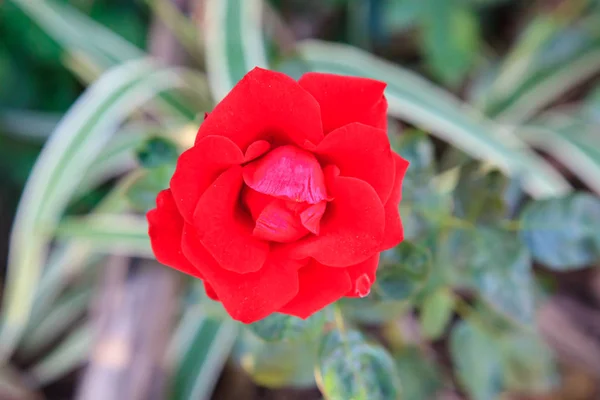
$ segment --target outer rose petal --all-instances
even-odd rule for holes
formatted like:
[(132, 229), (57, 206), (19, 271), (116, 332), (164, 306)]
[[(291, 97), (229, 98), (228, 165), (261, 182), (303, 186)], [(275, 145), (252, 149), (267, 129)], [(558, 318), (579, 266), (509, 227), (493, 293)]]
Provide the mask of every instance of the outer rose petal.
[(387, 102), (383, 94), (386, 83), (366, 78), (353, 77), (311, 72), (303, 75), (300, 79), (299, 84), (314, 96), (313, 97), (320, 103), (323, 128), (325, 134), (352, 122), (359, 122), (387, 131)]
[(225, 170), (231, 165), (240, 164), (244, 161), (244, 157), (237, 145), (227, 138), (220, 136), (209, 136), (204, 138), (193, 147), (184, 152), (178, 159), (176, 170), (170, 182), (170, 186), (179, 209), (186, 221), (191, 222), (198, 200), (211, 183)]
[[(353, 177), (333, 176), (327, 177), (329, 194), (333, 197), (333, 201), (329, 203), (321, 221), (319, 236), (310, 236), (288, 245), (286, 250), (293, 259), (300, 259), (311, 257), (325, 265), (335, 267), (344, 267), (364, 261), (380, 249), (383, 238), (385, 218), (384, 208), (376, 192), (368, 183)], [(333, 175), (326, 171), (326, 175)]]
[(205, 291), (208, 297), (213, 300), (216, 301), (218, 301), (219, 300), (217, 295), (216, 293), (210, 284), (206, 282), (204, 282)]
[(194, 216), (193, 223), (201, 242), (222, 268), (242, 274), (259, 270), (264, 263), (269, 252), (269, 244), (252, 236), (254, 225), (250, 218), (238, 205), (238, 200), (242, 184), (242, 168), (238, 166), (233, 166), (219, 176), (200, 198)]
[(299, 216), (293, 211), (288, 208), (285, 201), (280, 199), (276, 199), (264, 208), (256, 222), (253, 234), (256, 237), (263, 240), (285, 243), (293, 242), (310, 233), (302, 224)]
[(394, 161), (388, 137), (385, 131), (359, 123), (352, 123), (330, 132), (318, 146), (315, 152), (327, 163), (336, 165), (344, 176), (352, 176), (368, 182), (375, 189), (384, 205), (389, 197), (394, 183)]
[(375, 254), (375, 255), (363, 262), (346, 268), (352, 283), (352, 289), (345, 295), (348, 297), (363, 297), (368, 294), (372, 285), (376, 279), (376, 271), (379, 263), (380, 253)]
[(198, 269), (193, 266), (183, 254), (181, 248), (181, 239), (184, 222), (177, 208), (170, 190), (167, 189), (160, 192), (157, 197), (156, 201), (157, 207), (151, 210), (147, 213), (147, 219), (149, 223), (149, 235), (153, 251), (158, 261), (173, 268), (197, 278), (204, 279)]
[(311, 204), (315, 204), (327, 198), (325, 183), (322, 169), (316, 157), (312, 154), (295, 146), (290, 145), (279, 147), (257, 161), (247, 164), (243, 170), (244, 182), (251, 188), (261, 193), (288, 200), (299, 202), (307, 202)]
[(298, 293), (298, 275), (297, 270), (302, 263), (286, 260), (280, 257), (280, 253), (271, 252), (261, 271), (243, 274), (239, 274), (222, 269), (200, 243), (192, 226), (186, 223), (182, 241), (182, 247), (184, 252), (198, 269), (205, 275), (206, 279), (214, 289), (216, 294), (231, 317), (244, 323), (251, 323), (263, 318), (276, 311), (291, 300)]
[(299, 292), (292, 300), (281, 308), (279, 312), (296, 316), (302, 318), (307, 318), (314, 313), (344, 296), (352, 287), (350, 279), (346, 270), (341, 268), (328, 267), (313, 260), (310, 264), (304, 267), (299, 270)]
[(284, 74), (259, 68), (255, 68), (246, 75), (214, 109), (200, 127), (196, 140), (200, 141), (203, 137), (211, 135), (220, 135), (230, 138), (244, 151), (252, 142), (261, 139), (267, 140), (273, 143), (286, 143), (293, 142), (302, 147), (306, 140), (315, 143), (319, 143), (323, 137), (320, 108), (316, 100), (295, 81)]
[(381, 251), (389, 249), (399, 244), (404, 239), (404, 233), (399, 212), (399, 205), (402, 193), (402, 182), (407, 169), (410, 163), (395, 153), (393, 153), (395, 164), (395, 175), (394, 186), (390, 196), (384, 207), (385, 211), (385, 228), (384, 239), (381, 247)]

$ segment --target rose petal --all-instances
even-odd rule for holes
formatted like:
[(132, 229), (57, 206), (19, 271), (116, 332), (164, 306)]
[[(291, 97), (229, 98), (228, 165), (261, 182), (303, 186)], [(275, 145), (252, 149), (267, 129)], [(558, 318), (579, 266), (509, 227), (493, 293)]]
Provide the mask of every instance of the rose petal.
[(246, 207), (252, 216), (253, 220), (256, 221), (259, 217), (262, 212), (267, 205), (276, 200), (276, 199), (271, 196), (258, 192), (246, 186), (244, 186), (242, 190), (242, 202)]
[(288, 245), (286, 249), (290, 257), (297, 259), (312, 257), (322, 264), (334, 267), (344, 267), (362, 262), (372, 256), (379, 250), (383, 237), (385, 217), (384, 209), (376, 192), (368, 183), (353, 177), (334, 176), (329, 172), (332, 168), (327, 167), (326, 172), (328, 189), (334, 200), (327, 204), (327, 209), (321, 221), (319, 236), (310, 236)]
[(297, 295), (288, 303), (281, 307), (279, 312), (296, 316), (305, 319), (314, 313), (344, 296), (350, 290), (352, 286), (349, 276), (345, 269), (339, 268), (328, 267), (313, 260), (309, 265), (302, 267), (299, 271), (299, 290)]
[(159, 192), (156, 200), (157, 208), (150, 210), (147, 214), (147, 218), (149, 225), (149, 235), (153, 251), (156, 257), (159, 262), (192, 276), (202, 279), (201, 273), (191, 264), (183, 254), (181, 248), (181, 239), (184, 221), (179, 212), (173, 198), (171, 191), (167, 189)]
[(264, 208), (256, 222), (253, 234), (256, 237), (263, 240), (285, 243), (293, 242), (310, 233), (302, 224), (298, 215), (287, 207), (284, 200), (276, 199)]
[(170, 186), (178, 208), (186, 221), (191, 222), (198, 200), (211, 183), (225, 170), (232, 165), (240, 164), (245, 160), (241, 151), (231, 140), (221, 136), (209, 136), (204, 138), (193, 147), (184, 152), (178, 159), (176, 170), (170, 182)]
[(244, 158), (245, 163), (249, 162), (261, 156), (267, 152), (271, 147), (270, 143), (264, 140), (259, 140), (252, 143), (246, 150)]
[(359, 123), (351, 123), (328, 134), (318, 146), (316, 151), (326, 163), (336, 165), (344, 176), (352, 176), (368, 182), (375, 190), (384, 204), (389, 197), (394, 183), (394, 161), (388, 137), (385, 131)]
[(315, 204), (327, 198), (325, 183), (322, 168), (314, 155), (297, 147), (289, 145), (276, 148), (260, 159), (244, 166), (243, 171), (244, 182), (253, 189), (259, 192), (280, 198), (300, 202), (307, 202), (311, 204)]
[(394, 185), (390, 197), (384, 206), (385, 212), (385, 224), (384, 239), (381, 246), (381, 250), (387, 250), (399, 244), (404, 239), (404, 233), (399, 211), (399, 204), (401, 200), (402, 192), (402, 182), (407, 169), (409, 165), (409, 163), (397, 154), (393, 153), (395, 165), (395, 176)]
[(366, 78), (344, 76), (322, 73), (311, 72), (302, 76), (298, 83), (305, 89), (317, 100), (321, 108), (321, 115), (325, 134), (352, 122), (358, 122), (387, 131), (387, 102), (383, 94), (386, 84), (383, 82)]
[(186, 224), (184, 231), (182, 243), (183, 252), (204, 275), (227, 311), (233, 319), (246, 323), (251, 323), (263, 318), (276, 311), (291, 300), (298, 293), (298, 275), (296, 271), (302, 263), (283, 259), (279, 253), (271, 252), (262, 269), (256, 272), (240, 274), (222, 269), (202, 245), (198, 245), (199, 241), (192, 225)]
[(234, 166), (221, 174), (205, 192), (199, 200), (194, 216), (193, 223), (201, 242), (222, 268), (239, 273), (247, 273), (259, 270), (264, 263), (269, 251), (269, 244), (252, 236), (254, 225), (251, 219), (238, 205), (239, 194), (242, 186), (242, 167)]
[(320, 109), (317, 101), (294, 80), (282, 73), (256, 68), (247, 74), (215, 108), (201, 126), (197, 135), (196, 142), (209, 135), (221, 135), (229, 138), (237, 144), (241, 149), (245, 149), (253, 142), (261, 139), (280, 144), (292, 142), (302, 146), (306, 140), (318, 144), (323, 138)]
[(324, 213), (326, 209), (327, 201), (322, 201), (316, 204), (311, 205), (304, 210), (300, 213), (300, 220), (303, 226), (311, 232), (316, 235), (318, 235), (320, 231), (320, 222)]
[(372, 285), (376, 279), (376, 273), (379, 262), (380, 253), (378, 253), (361, 263), (346, 268), (352, 283), (352, 289), (344, 296), (351, 297), (365, 297), (370, 291)]
[(206, 282), (204, 282), (205, 291), (208, 297), (211, 299), (215, 301), (217, 301), (219, 300), (218, 296), (214, 290), (211, 285)]

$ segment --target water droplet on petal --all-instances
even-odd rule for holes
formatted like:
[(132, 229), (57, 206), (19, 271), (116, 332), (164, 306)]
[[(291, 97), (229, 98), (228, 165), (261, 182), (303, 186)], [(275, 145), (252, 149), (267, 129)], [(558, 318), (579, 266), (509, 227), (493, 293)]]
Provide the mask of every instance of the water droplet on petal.
[(367, 274), (363, 274), (356, 280), (355, 284), (356, 288), (356, 294), (360, 297), (362, 298), (368, 296), (370, 292), (371, 282), (370, 278)]

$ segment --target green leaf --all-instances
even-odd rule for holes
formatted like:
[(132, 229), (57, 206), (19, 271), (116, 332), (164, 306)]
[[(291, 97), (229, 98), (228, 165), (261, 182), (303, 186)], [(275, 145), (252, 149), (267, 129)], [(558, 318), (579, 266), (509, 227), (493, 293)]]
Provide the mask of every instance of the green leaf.
[(316, 41), (299, 42), (299, 50), (309, 69), (315, 71), (367, 77), (384, 81), (388, 84), (386, 91), (390, 115), (430, 132), (460, 149), (475, 158), (489, 161), (512, 177), (521, 177), (525, 190), (536, 197), (565, 194), (572, 190), (566, 181), (554, 168), (528, 148), (516, 135), (486, 119), (447, 92), (439, 88), (412, 72), (380, 59), (363, 51), (343, 45)]
[(421, 312), (420, 319), (422, 331), (425, 337), (429, 339), (435, 340), (441, 337), (452, 318), (455, 304), (455, 298), (453, 293), (447, 288), (441, 288), (430, 295), (426, 297), (421, 308)]
[(393, 149), (411, 164), (406, 172), (402, 187), (403, 194), (400, 208), (406, 239), (416, 239), (424, 235), (431, 227), (431, 222), (443, 215), (450, 214), (450, 197), (438, 192), (433, 183), (436, 170), (433, 144), (427, 135), (417, 130), (410, 130), (405, 132), (399, 137), (392, 136), (391, 141)]
[(438, 391), (442, 389), (443, 383), (443, 376), (438, 366), (434, 361), (427, 358), (419, 348), (415, 347), (404, 347), (398, 352), (394, 354), (394, 356), (400, 380), (402, 384), (402, 391), (401, 398), (404, 400), (414, 400), (435, 399)]
[(473, 64), (479, 48), (479, 29), (477, 17), (471, 9), (460, 1), (448, 0), (442, 2), (434, 0), (424, 0), (420, 17), (422, 27), (423, 45), (427, 62), (435, 75), (448, 84), (455, 86), (461, 82)]
[(535, 260), (554, 270), (561, 271), (576, 270), (593, 264), (600, 259), (600, 199), (590, 194), (578, 193), (565, 197), (534, 201), (526, 206), (521, 215), (521, 221), (522, 227), (521, 238), (532, 253)]
[(319, 335), (322, 331), (325, 320), (325, 316), (324, 312), (319, 312), (306, 319), (301, 319), (297, 317), (276, 313), (251, 324), (247, 325), (247, 328), (260, 338), (266, 341), (293, 341), (304, 338), (313, 338)]
[(518, 130), (520, 134), (530, 145), (545, 151), (568, 168), (581, 180), (595, 192), (600, 193), (600, 137), (597, 130), (598, 120), (594, 120), (593, 108), (589, 107), (579, 111), (580, 115), (576, 113), (565, 114), (556, 112), (546, 113)]
[(157, 194), (162, 190), (168, 188), (170, 180), (173, 175), (175, 168), (174, 164), (167, 164), (144, 171), (140, 177), (132, 183), (126, 193), (127, 198), (133, 209), (145, 213), (155, 207)]
[(50, 312), (38, 323), (30, 323), (20, 345), (20, 355), (26, 357), (30, 357), (38, 352), (50, 343), (57, 340), (64, 331), (74, 324), (88, 309), (92, 294), (91, 288), (83, 287), (74, 292), (62, 297), (54, 306)]
[(73, 217), (65, 219), (56, 230), (56, 238), (60, 240), (67, 240), (77, 243), (90, 245), (94, 252), (112, 253), (118, 251), (134, 256), (153, 258), (153, 254), (148, 235), (148, 226), (145, 216), (140, 216), (117, 214), (93, 214), (87, 217)]
[(382, 23), (386, 32), (395, 33), (405, 31), (413, 27), (417, 24), (421, 9), (422, 8), (420, 0), (383, 0)]
[(400, 384), (393, 360), (389, 354), (380, 346), (366, 342), (360, 333), (356, 331), (347, 331), (333, 330), (324, 337), (316, 372), (317, 380), (320, 388), (326, 399), (331, 400), (383, 400), (396, 399), (400, 397)]
[(314, 368), (317, 358), (319, 340), (307, 337), (291, 341), (268, 342), (261, 339), (247, 329), (242, 336), (236, 356), (244, 370), (249, 374), (258, 385), (272, 388), (291, 387), (314, 387), (315, 382), (314, 373)]
[[(103, 73), (122, 64), (147, 58), (147, 54), (97, 22), (88, 17), (69, 5), (49, 0), (36, 4), (23, 0), (12, 1), (62, 47), (66, 54), (62, 59), (66, 66), (83, 80), (91, 83)], [(186, 121), (192, 120), (199, 109), (192, 106), (175, 93), (163, 93), (158, 96), (159, 104), (176, 116)], [(192, 87), (201, 91), (206, 89), (206, 81), (195, 79), (196, 81)], [(202, 101), (206, 103), (205, 94)]]
[(262, 10), (263, 6), (261, 0), (209, 0), (206, 2), (205, 23), (206, 28), (205, 37), (207, 69), (211, 91), (215, 100), (220, 101), (243, 76), (255, 66), (268, 68), (265, 46), (262, 34)]
[(551, 351), (543, 342), (541, 338), (533, 335), (526, 335), (513, 333), (503, 338), (501, 343), (504, 379), (507, 387), (520, 393), (525, 393), (534, 395), (548, 393), (556, 386), (559, 377), (556, 363)]
[(431, 255), (428, 249), (424, 247), (418, 246), (407, 241), (404, 241), (393, 249), (383, 252), (381, 256), (380, 263), (377, 273), (377, 279), (373, 287), (375, 294), (385, 300), (407, 300), (415, 295), (423, 286), (428, 276), (431, 266)]
[(171, 365), (174, 365), (174, 373), (172, 377), (170, 394), (169, 398), (173, 400), (209, 400), (222, 369), (234, 345), (238, 332), (237, 324), (230, 320), (221, 321), (206, 315), (201, 304), (195, 304), (187, 307), (181, 321), (174, 334), (169, 348), (168, 357)]
[(497, 342), (479, 327), (467, 321), (461, 321), (453, 329), (450, 336), (450, 352), (459, 382), (474, 400), (494, 400), (503, 390), (501, 355)]
[(484, 300), (494, 309), (504, 315), (524, 324), (533, 324), (534, 310), (533, 277), (531, 269), (531, 260), (530, 255), (526, 248), (514, 233), (498, 229), (484, 228), (476, 231), (476, 245), (472, 260), (472, 267), (474, 282)]
[(93, 342), (93, 331), (90, 325), (84, 325), (77, 328), (64, 339), (61, 343), (54, 347), (51, 353), (47, 355), (30, 368), (29, 375), (39, 386), (45, 386), (51, 383), (67, 374), (83, 364), (88, 358)]
[(469, 163), (461, 169), (460, 177), (454, 193), (454, 210), (456, 215), (469, 221), (474, 222), (488, 224), (494, 223), (499, 221), (506, 215), (506, 207), (504, 201), (503, 196), (507, 181), (503, 175), (497, 170), (487, 171), (480, 165), (476, 163)]
[(566, 18), (543, 15), (533, 20), (509, 54), (500, 69), (497, 78), (487, 94), (483, 107), (487, 115), (515, 123), (519, 123), (526, 120), (570, 90), (596, 74), (600, 68), (600, 33), (597, 29), (597, 17), (590, 14), (587, 19), (576, 26), (564, 27)]
[(174, 142), (162, 137), (153, 137), (146, 141), (137, 151), (137, 158), (141, 166), (149, 169), (159, 167), (165, 165), (174, 165), (179, 157), (179, 152)]

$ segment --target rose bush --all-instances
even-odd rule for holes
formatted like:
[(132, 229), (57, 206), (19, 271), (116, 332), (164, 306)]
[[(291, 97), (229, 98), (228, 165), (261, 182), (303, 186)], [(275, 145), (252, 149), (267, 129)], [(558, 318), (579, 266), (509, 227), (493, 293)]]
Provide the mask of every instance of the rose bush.
[(396, 245), (404, 238), (398, 209), (402, 182), (408, 163), (392, 151), (386, 132), (387, 103), (383, 94), (385, 83), (368, 79), (309, 72), (297, 82), (281, 73), (256, 68), (245, 76), (205, 119), (198, 132), (194, 146), (181, 155), (168, 189), (159, 193), (156, 208), (148, 212), (149, 234), (156, 258), (162, 263), (203, 280), (208, 296), (220, 302), (234, 319), (250, 324), (276, 311), (304, 318), (344, 296), (354, 297), (367, 295), (374, 280), (380, 252)]

